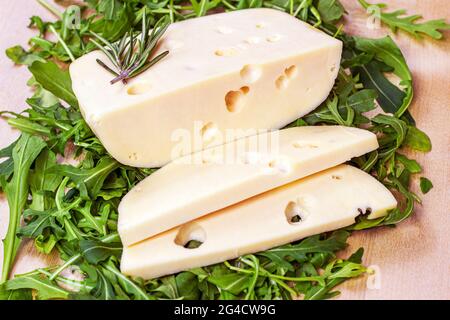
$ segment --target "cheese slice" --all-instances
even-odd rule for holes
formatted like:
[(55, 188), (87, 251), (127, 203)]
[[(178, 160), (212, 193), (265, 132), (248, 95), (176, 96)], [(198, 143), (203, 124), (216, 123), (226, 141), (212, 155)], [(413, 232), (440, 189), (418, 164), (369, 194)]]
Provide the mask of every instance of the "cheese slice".
[(119, 206), (118, 230), (124, 245), (129, 245), (245, 199), (301, 178), (337, 165), (378, 148), (376, 136), (367, 130), (338, 126), (311, 126), (309, 127), (295, 127), (244, 138), (224, 145), (208, 149), (190, 156), (186, 156), (168, 164), (142, 181), (123, 198)]
[[(162, 37), (157, 53), (169, 50), (168, 56), (126, 84), (118, 83), (111, 85), (112, 75), (97, 63), (96, 58), (109, 65), (109, 61), (101, 51), (94, 51), (83, 56), (69, 66), (73, 90), (79, 101), (81, 111), (86, 121), (110, 154), (122, 164), (140, 167), (159, 167), (180, 156), (251, 134), (256, 130), (280, 128), (311, 111), (324, 101), (332, 88), (339, 69), (342, 46), (340, 41), (281, 11), (270, 9), (251, 9), (219, 14), (173, 23)], [(235, 134), (226, 134), (233, 129)]]
[[(388, 190), (372, 176), (352, 166), (341, 165), (259, 195), (186, 224), (129, 247), (124, 247), (121, 263), (121, 270), (124, 274), (150, 279), (197, 267), (213, 264), (238, 257), (242, 255), (261, 251), (298, 240), (308, 236), (341, 228), (353, 224), (357, 216), (367, 211), (371, 212), (367, 218), (373, 219), (385, 215), (388, 210), (396, 207), (396, 200)], [(185, 247), (192, 239), (202, 243), (198, 248)]]

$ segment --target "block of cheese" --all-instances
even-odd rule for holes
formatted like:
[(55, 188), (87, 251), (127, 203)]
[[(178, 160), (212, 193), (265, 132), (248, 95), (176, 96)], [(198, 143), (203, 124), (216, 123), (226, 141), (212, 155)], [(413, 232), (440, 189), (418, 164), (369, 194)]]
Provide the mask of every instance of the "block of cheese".
[(243, 138), (227, 144), (210, 148), (198, 153), (183, 157), (166, 165), (142, 181), (123, 198), (119, 206), (118, 230), (124, 245), (129, 245), (240, 201), (290, 182), (337, 165), (378, 148), (376, 136), (367, 130), (338, 126), (310, 126), (308, 127), (295, 127)]
[[(83, 56), (69, 66), (73, 90), (77, 97), (84, 118), (110, 154), (122, 164), (140, 167), (158, 167), (180, 156), (250, 134), (252, 130), (280, 128), (311, 111), (324, 101), (333, 85), (339, 69), (342, 46), (340, 41), (281, 11), (270, 9), (251, 9), (219, 14), (173, 23), (162, 37), (157, 53), (169, 50), (168, 56), (126, 84), (118, 83), (111, 85), (112, 75), (96, 63), (96, 59), (109, 63), (102, 51), (95, 51)], [(228, 130), (237, 131), (227, 135)]]
[[(372, 176), (352, 166), (341, 165), (269, 191), (203, 217), (131, 246), (124, 248), (121, 263), (121, 270), (124, 274), (150, 279), (192, 268), (213, 264), (238, 257), (245, 254), (262, 251), (298, 240), (308, 236), (341, 228), (353, 224), (356, 217), (362, 213), (370, 212), (368, 218), (376, 218), (385, 215), (388, 210), (396, 207), (396, 200), (386, 188)], [(195, 245), (191, 246), (193, 240), (197, 241)]]

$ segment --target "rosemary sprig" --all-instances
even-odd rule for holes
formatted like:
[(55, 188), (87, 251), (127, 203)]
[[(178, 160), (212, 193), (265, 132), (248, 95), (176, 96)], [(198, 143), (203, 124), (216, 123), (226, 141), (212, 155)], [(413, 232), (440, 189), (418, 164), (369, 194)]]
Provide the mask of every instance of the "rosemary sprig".
[(96, 62), (116, 77), (109, 82), (113, 84), (120, 81), (127, 84), (127, 80), (140, 74), (145, 71), (165, 57), (170, 51), (164, 51), (152, 59), (148, 59), (153, 53), (159, 40), (167, 29), (170, 24), (170, 20), (167, 15), (157, 21), (153, 29), (150, 34), (150, 26), (149, 19), (144, 11), (142, 18), (142, 30), (140, 36), (132, 29), (118, 41), (113, 44), (98, 34), (91, 32), (96, 39), (89, 39), (108, 57), (114, 68), (109, 67), (101, 60), (97, 58)]

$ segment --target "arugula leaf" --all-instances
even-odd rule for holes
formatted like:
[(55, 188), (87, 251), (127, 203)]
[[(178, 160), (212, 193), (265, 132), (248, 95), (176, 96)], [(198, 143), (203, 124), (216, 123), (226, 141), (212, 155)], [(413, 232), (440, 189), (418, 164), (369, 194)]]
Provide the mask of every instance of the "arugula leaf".
[(345, 11), (344, 7), (342, 5), (339, 1), (333, 0), (319, 0), (317, 5), (317, 9), (320, 14), (322, 20), (327, 23), (334, 23), (341, 19)]
[[(377, 100), (384, 111), (394, 114), (399, 117), (405, 113), (411, 102), (413, 97), (412, 76), (403, 55), (398, 47), (388, 35), (386, 37), (378, 39), (370, 39), (358, 37), (354, 37), (355, 45), (356, 49), (370, 55), (375, 59), (365, 65), (358, 66), (356, 70), (360, 73), (362, 82), (368, 87), (377, 91), (378, 95)], [(392, 69), (393, 73), (398, 76), (401, 80), (400, 84), (406, 87), (403, 92), (390, 82), (383, 74), (386, 65)]]
[(96, 167), (89, 169), (77, 168), (70, 165), (58, 165), (49, 170), (49, 172), (57, 174), (62, 174), (69, 177), (76, 183), (77, 187), (80, 191), (83, 198), (88, 199), (90, 195), (92, 199), (96, 198), (105, 180), (111, 172), (119, 167), (119, 163), (110, 157), (106, 156), (100, 159)]
[(345, 231), (337, 231), (332, 237), (322, 240), (319, 235), (310, 237), (303, 240), (297, 244), (290, 244), (268, 250), (258, 254), (268, 258), (274, 262), (279, 264), (289, 270), (294, 270), (293, 266), (289, 263), (284, 263), (284, 261), (292, 261), (303, 262), (307, 260), (306, 255), (310, 253), (321, 252), (331, 253), (345, 248), (346, 244), (346, 240), (349, 235), (349, 233)]
[(115, 243), (106, 243), (98, 241), (90, 240), (80, 240), (79, 245), (81, 254), (88, 262), (92, 264), (96, 264), (107, 259), (112, 256), (120, 257), (122, 250), (122, 245)]
[[(107, 270), (114, 275), (115, 279), (122, 288), (126, 292), (132, 297), (136, 300), (152, 300), (153, 298), (148, 295), (143, 288), (134, 282), (124, 275), (117, 269), (116, 264), (113, 259), (110, 259), (102, 266)], [(194, 286), (190, 286), (192, 290), (196, 288)]]
[(1, 181), (3, 178), (5, 181), (9, 179), (14, 170), (14, 163), (12, 157), (12, 152), (14, 147), (19, 139), (12, 143), (8, 146), (0, 150), (0, 159), (4, 158), (8, 158), (7, 159), (0, 163), (0, 190), (4, 189), (3, 188)]
[(361, 248), (354, 253), (345, 261), (341, 261), (337, 263), (334, 261), (330, 262), (325, 268), (326, 274), (329, 280), (325, 286), (318, 286), (312, 287), (306, 292), (305, 296), (305, 300), (312, 300), (329, 299), (340, 293), (338, 292), (331, 292), (332, 289), (340, 284), (345, 281), (346, 278), (356, 277), (360, 275), (365, 272), (365, 268), (360, 265), (362, 257), (364, 250)]
[(427, 194), (433, 187), (433, 185), (431, 181), (425, 177), (420, 177), (420, 187), (421, 191), (423, 194)]
[(32, 292), (30, 289), (26, 288), (27, 289), (22, 289), (6, 290), (3, 285), (1, 286), (0, 287), (0, 301), (9, 300), (32, 300)]
[(45, 62), (46, 60), (36, 54), (27, 52), (20, 46), (18, 45), (7, 49), (5, 53), (6, 53), (7, 57), (11, 59), (15, 64), (24, 65), (31, 65), (33, 62), (38, 61)]
[(420, 173), (422, 169), (420, 165), (416, 160), (410, 159), (405, 156), (400, 154), (396, 154), (396, 159), (402, 164), (403, 164), (410, 173)]
[(250, 278), (247, 274), (237, 274), (234, 273), (230, 274), (221, 275), (223, 274), (216, 275), (212, 275), (208, 277), (208, 281), (218, 287), (222, 290), (229, 292), (232, 294), (237, 295), (241, 293), (245, 289), (249, 286)]
[(33, 75), (37, 82), (41, 84), (43, 88), (47, 90), (59, 98), (65, 101), (70, 105), (74, 107), (78, 107), (78, 102), (72, 90), (72, 85), (69, 73), (68, 71), (62, 71), (55, 63), (51, 62), (46, 62), (36, 61), (28, 68)]
[(5, 287), (7, 290), (28, 289), (30, 288), (36, 290), (36, 294), (37, 298), (42, 300), (55, 299), (67, 299), (70, 293), (43, 277), (38, 274), (32, 274), (34, 273), (17, 276), (6, 282)]
[(47, 149), (44, 149), (35, 161), (35, 165), (34, 169), (30, 171), (29, 177), (29, 181), (30, 189), (32, 197), (32, 203), (30, 204), (30, 208), (36, 210), (46, 210), (48, 206), (46, 204), (45, 197), (47, 192), (55, 192), (60, 183), (61, 183), (62, 177), (58, 175), (49, 173), (49, 168), (56, 165), (56, 157), (55, 153)]
[(432, 147), (432, 144), (430, 138), (422, 131), (416, 127), (414, 126), (408, 126), (408, 130), (407, 134), (405, 138), (405, 145), (415, 150), (423, 152), (427, 152), (431, 151)]
[(421, 23), (415, 22), (423, 17), (420, 15), (403, 16), (406, 14), (406, 10), (398, 10), (388, 13), (383, 11), (386, 7), (385, 3), (371, 4), (363, 0), (358, 0), (362, 7), (367, 9), (371, 6), (375, 6), (379, 8), (381, 12), (380, 14), (380, 18), (383, 23), (387, 24), (392, 31), (395, 32), (399, 29), (408, 33), (420, 39), (424, 35), (425, 35), (435, 39), (441, 39), (443, 35), (442, 36), (441, 30), (446, 30), (450, 29), (450, 25), (446, 23), (444, 19), (432, 20)]
[(10, 216), (8, 230), (3, 241), (4, 249), (1, 283), (6, 281), (19, 246), (20, 240), (16, 235), (16, 231), (20, 223), (20, 217), (24, 208), (28, 195), (28, 185), (27, 181), (30, 168), (34, 160), (38, 156), (42, 149), (46, 147), (46, 143), (41, 138), (23, 133), (15, 145), (12, 151), (12, 157), (14, 164), (14, 175), (8, 183), (3, 176), (0, 177), (2, 188), (6, 193), (7, 198), (10, 211)]

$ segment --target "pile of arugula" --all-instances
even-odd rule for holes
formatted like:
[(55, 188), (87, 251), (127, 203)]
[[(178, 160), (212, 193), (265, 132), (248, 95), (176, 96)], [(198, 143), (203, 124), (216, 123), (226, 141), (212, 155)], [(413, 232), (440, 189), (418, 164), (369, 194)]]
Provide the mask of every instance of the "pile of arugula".
[[(348, 259), (336, 259), (336, 253), (346, 247), (346, 241), (352, 231), (399, 223), (410, 216), (420, 198), (409, 189), (411, 175), (422, 172), (420, 164), (399, 152), (403, 147), (424, 152), (431, 151), (431, 142), (427, 135), (416, 127), (408, 109), (413, 97), (412, 75), (400, 50), (389, 36), (379, 39), (369, 39), (343, 34), (340, 22), (345, 10), (338, 0), (193, 0), (189, 2), (177, 0), (87, 0), (79, 7), (83, 15), (78, 28), (73, 28), (75, 9), (70, 7), (63, 13), (44, 0), (37, 0), (59, 18), (56, 22), (47, 22), (36, 16), (31, 17), (30, 27), (38, 29), (39, 34), (29, 40), (30, 48), (26, 50), (18, 45), (5, 52), (17, 64), (27, 65), (33, 75), (28, 84), (35, 89), (34, 95), (26, 101), (29, 107), (21, 113), (1, 112), (11, 126), (23, 132), (17, 141), (0, 151), (0, 184), (7, 197), (10, 210), (10, 223), (4, 242), (4, 257), (0, 287), (0, 299), (160, 299), (289, 299), (300, 296), (306, 299), (326, 299), (339, 294), (332, 289), (347, 279), (359, 276), (368, 271), (361, 263), (363, 250), (359, 249)], [(344, 41), (344, 50), (342, 64), (334, 88), (326, 101), (312, 113), (294, 122), (290, 126), (333, 124), (364, 127), (378, 134), (380, 149), (352, 160), (352, 164), (372, 174), (397, 195), (402, 203), (385, 217), (370, 221), (362, 214), (350, 228), (307, 238), (301, 241), (222, 263), (147, 281), (122, 275), (119, 270), (121, 243), (117, 231), (117, 208), (121, 198), (136, 184), (156, 170), (135, 168), (122, 165), (110, 157), (81, 116), (65, 64), (96, 48), (89, 39), (93, 31), (109, 41), (116, 41), (132, 28), (139, 28), (144, 13), (151, 18), (152, 25), (166, 15), (172, 22), (225, 10), (237, 10), (252, 7), (269, 7), (285, 11)], [(36, 249), (46, 254), (57, 250), (62, 260), (61, 265), (40, 269), (8, 279), (20, 243), (23, 238), (33, 238)], [(400, 29), (416, 36), (442, 37), (440, 30), (449, 29), (450, 25), (441, 20), (417, 23), (418, 16), (403, 17), (405, 11), (385, 12), (385, 5), (379, 4), (381, 21), (394, 30)], [(62, 164), (58, 159), (71, 155), (79, 158), (79, 165)], [(421, 177), (420, 186), (424, 194), (433, 187), (428, 179)], [(384, 112), (369, 119), (365, 114), (377, 108), (375, 100)], [(400, 86), (395, 86), (388, 78), (391, 74), (400, 78)], [(56, 36), (56, 41), (50, 41), (46, 36), (49, 31)], [(359, 0), (364, 9), (370, 6), (365, 0)], [(68, 270), (84, 276), (75, 278)]]

